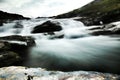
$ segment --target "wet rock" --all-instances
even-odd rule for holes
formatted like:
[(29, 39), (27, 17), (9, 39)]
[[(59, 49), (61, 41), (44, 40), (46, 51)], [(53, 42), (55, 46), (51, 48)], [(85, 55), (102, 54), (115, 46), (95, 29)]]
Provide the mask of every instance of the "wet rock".
[(16, 35), (12, 35), (10, 36), (0, 37), (0, 40), (9, 41), (15, 41), (13, 42), (17, 41), (22, 43), (22, 42), (26, 43), (26, 44), (28, 47), (36, 45), (35, 44), (34, 38), (33, 38), (29, 36), (22, 36)]
[(11, 44), (7, 43), (9, 42), (0, 41), (0, 67), (4, 66), (8, 66), (20, 60), (20, 58), (18, 54), (17, 53), (10, 50), (11, 48)]
[(120, 34), (120, 24), (116, 25), (116, 26), (109, 29), (110, 30), (111, 30), (113, 34)]
[(0, 67), (12, 65), (14, 63), (20, 60), (20, 56), (16, 53), (11, 51), (0, 51)]
[(107, 35), (120, 34), (120, 24), (117, 25), (113, 24), (106, 24), (108, 25), (104, 25), (101, 27), (96, 27), (87, 29), (90, 30), (90, 34), (95, 35)]
[(15, 65), (19, 65), (19, 61), (20, 63), (27, 59), (28, 54), (30, 49), (31, 49), (31, 47), (35, 46), (35, 43), (33, 38), (26, 36), (21, 36), (14, 35), (10, 36), (0, 37), (0, 53), (1, 57), (0, 55), (0, 60), (1, 64), (0, 62), (0, 68), (2, 66), (6, 66), (14, 64)]
[(88, 29), (89, 30), (94, 30), (101, 29), (101, 27), (96, 27)]
[(58, 22), (50, 21), (48, 21), (44, 23), (35, 27), (32, 32), (33, 33), (40, 33), (53, 32), (62, 30), (62, 28)]
[(107, 30), (108, 29), (115, 27), (117, 25), (111, 24), (107, 24), (109, 25), (104, 25), (102, 28)]
[(112, 32), (108, 30), (95, 30), (90, 33), (90, 34), (98, 36), (96, 35), (108, 35), (112, 34)]
[[(31, 47), (35, 46), (35, 42), (33, 38), (28, 36), (20, 36), (16, 35), (12, 35), (10, 36), (0, 37), (0, 41), (2, 41), (7, 42), (10, 46), (9, 45), (9, 50), (10, 50), (17, 53), (18, 54), (23, 58), (26, 59), (24, 58), (28, 55), (30, 48), (31, 50)], [(6, 44), (6, 46), (7, 46), (7, 45)]]
[(0, 68), (0, 80), (119, 80), (120, 75), (119, 77), (119, 75), (104, 73), (94, 72), (81, 71), (71, 72), (67, 72), (53, 71), (49, 71), (39, 68), (32, 68), (20, 67), (16, 67), (12, 66), (14, 67), (8, 67)]
[(7, 50), (11, 49), (10, 48), (10, 44), (8, 42), (0, 41), (0, 51)]

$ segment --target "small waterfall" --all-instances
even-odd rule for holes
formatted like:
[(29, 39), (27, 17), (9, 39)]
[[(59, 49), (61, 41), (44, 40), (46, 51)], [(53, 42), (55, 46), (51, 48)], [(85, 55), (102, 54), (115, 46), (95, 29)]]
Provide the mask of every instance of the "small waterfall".
[[(120, 39), (119, 37), (101, 36), (92, 36), (88, 34), (88, 31), (89, 27), (87, 27), (81, 22), (70, 19), (32, 19), (30, 20), (24, 20), (19, 23), (24, 27), (20, 28), (16, 28), (14, 27), (18, 21), (15, 21), (10, 23), (6, 23), (2, 26), (0, 28), (0, 36), (12, 35), (16, 35), (31, 36), (35, 38), (36, 45), (37, 46), (32, 49), (31, 48), (31, 52), (28, 57), (29, 57), (27, 61), (24, 61), (24, 66), (37, 67), (41, 67), (54, 70), (72, 71), (75, 70), (89, 70), (93, 71), (95, 70), (99, 71), (112, 72), (119, 72), (120, 70), (118, 67), (120, 66), (120, 62), (119, 64), (120, 58)], [(39, 25), (47, 21), (50, 20), (59, 22), (61, 25), (63, 29), (62, 31), (55, 32), (55, 34), (64, 34), (64, 38), (60, 39), (49, 39), (50, 35), (44, 35), (43, 33), (33, 34), (31, 32), (35, 26)], [(17, 34), (16, 31), (19, 29), (20, 29)]]

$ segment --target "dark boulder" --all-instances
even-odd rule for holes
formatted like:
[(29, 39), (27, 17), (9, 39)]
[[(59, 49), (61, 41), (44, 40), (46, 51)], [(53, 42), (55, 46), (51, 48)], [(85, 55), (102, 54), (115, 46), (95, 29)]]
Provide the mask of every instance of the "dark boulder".
[(62, 30), (62, 26), (61, 28), (60, 23), (52, 21), (48, 21), (44, 23), (35, 27), (32, 32), (33, 33), (42, 33), (53, 32)]

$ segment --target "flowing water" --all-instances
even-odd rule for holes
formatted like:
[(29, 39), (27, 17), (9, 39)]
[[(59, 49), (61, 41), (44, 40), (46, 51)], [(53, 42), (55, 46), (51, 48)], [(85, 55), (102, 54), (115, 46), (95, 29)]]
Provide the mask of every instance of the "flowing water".
[[(108, 72), (119, 73), (120, 69), (120, 37), (100, 36), (92, 36), (88, 34), (88, 30), (87, 30), (89, 27), (84, 26), (84, 24), (78, 21), (75, 21), (71, 19), (33, 19), (29, 20), (26, 20), (16, 21), (9, 23), (7, 23), (0, 27), (0, 36), (15, 35), (31, 36), (35, 38), (36, 46), (32, 48), (32, 49), (28, 56), (28, 60), (23, 62), (25, 63), (20, 65), (35, 67), (40, 67), (45, 68), (51, 70), (73, 71), (76, 70), (85, 70), (96, 71)], [(39, 25), (43, 23), (48, 20), (54, 21), (58, 21), (61, 25), (63, 29), (62, 31), (55, 32), (55, 35), (59, 35), (64, 34), (64, 38), (58, 39), (51, 39), (52, 35), (44, 35), (43, 33), (33, 34), (31, 32), (35, 26)], [(24, 27), (18, 27), (16, 28), (15, 26), (18, 21)]]

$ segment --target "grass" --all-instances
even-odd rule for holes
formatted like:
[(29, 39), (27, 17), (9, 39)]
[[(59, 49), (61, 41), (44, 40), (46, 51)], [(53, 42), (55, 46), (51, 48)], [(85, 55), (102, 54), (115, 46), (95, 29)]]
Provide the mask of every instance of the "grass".
[(85, 25), (99, 25), (101, 20), (102, 21), (103, 21), (104, 24), (107, 24), (111, 22), (119, 21), (120, 19), (120, 0), (94, 0), (94, 1), (86, 5), (81, 8), (77, 9), (67, 13), (56, 16), (56, 18), (65, 18), (78, 17), (82, 17), (84, 18), (78, 20), (82, 21)]
[(70, 12), (65, 14), (59, 15), (59, 16), (63, 17), (61, 16), (68, 17), (83, 16), (90, 16), (95, 17), (95, 16), (110, 12), (118, 9), (119, 11), (120, 9), (120, 0), (98, 0), (94, 1), (87, 5), (83, 7)]

